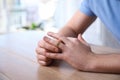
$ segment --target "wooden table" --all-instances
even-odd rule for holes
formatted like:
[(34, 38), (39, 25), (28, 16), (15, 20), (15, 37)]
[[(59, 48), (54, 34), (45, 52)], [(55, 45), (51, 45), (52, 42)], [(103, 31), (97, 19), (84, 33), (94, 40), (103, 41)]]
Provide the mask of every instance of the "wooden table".
[[(56, 62), (56, 63), (49, 67), (40, 66), (37, 62), (36, 60), (35, 49), (36, 46), (38, 41), (41, 39), (44, 34), (45, 33), (41, 32), (30, 31), (28, 32), (10, 33), (11, 34), (0, 35), (0, 80), (120, 80), (120, 75), (118, 74), (113, 74), (95, 73), (85, 72), (77, 71), (77, 70), (72, 68), (71, 66), (64, 62), (60, 61)], [(119, 52), (120, 50), (107, 48), (105, 47), (98, 47), (92, 46), (93, 51), (102, 52), (108, 52), (106, 51), (113, 52)], [(103, 49), (104, 48), (106, 49)]]

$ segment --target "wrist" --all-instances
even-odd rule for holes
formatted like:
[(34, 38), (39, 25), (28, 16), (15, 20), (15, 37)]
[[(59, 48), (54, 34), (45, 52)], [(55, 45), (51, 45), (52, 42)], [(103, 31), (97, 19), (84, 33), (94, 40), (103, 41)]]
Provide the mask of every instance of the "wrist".
[(90, 55), (88, 55), (86, 63), (84, 67), (84, 71), (94, 71), (94, 70), (96, 66), (96, 62), (95, 64), (96, 59), (95, 56), (97, 55), (91, 52)]

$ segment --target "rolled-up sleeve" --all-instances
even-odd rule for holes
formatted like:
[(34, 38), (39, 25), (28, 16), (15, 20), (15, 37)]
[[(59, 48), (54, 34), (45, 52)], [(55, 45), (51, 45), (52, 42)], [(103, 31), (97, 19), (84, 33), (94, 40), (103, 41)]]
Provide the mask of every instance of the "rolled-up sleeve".
[(89, 0), (83, 0), (81, 4), (80, 5), (79, 9), (80, 11), (88, 16), (95, 16), (95, 15), (91, 10), (89, 4)]

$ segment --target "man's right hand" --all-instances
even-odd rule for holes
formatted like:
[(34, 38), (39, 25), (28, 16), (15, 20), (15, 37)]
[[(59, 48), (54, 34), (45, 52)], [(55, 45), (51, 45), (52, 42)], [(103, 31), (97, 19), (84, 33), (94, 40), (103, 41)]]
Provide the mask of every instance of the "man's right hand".
[(36, 49), (37, 57), (38, 63), (41, 65), (46, 66), (51, 64), (53, 60), (49, 58), (48, 59), (45, 55), (46, 52), (54, 52), (52, 53), (56, 52), (60, 52), (60, 50), (55, 46), (48, 43), (43, 40), (40, 40), (38, 43), (38, 45)]

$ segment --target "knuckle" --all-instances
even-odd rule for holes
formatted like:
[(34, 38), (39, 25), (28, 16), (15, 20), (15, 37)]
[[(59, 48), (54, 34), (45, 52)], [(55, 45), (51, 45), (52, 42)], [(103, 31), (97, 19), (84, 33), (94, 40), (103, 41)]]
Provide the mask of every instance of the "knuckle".
[(56, 57), (57, 57), (57, 54), (55, 54), (51, 56)]
[(65, 54), (63, 57), (62, 55), (62, 59), (66, 61), (67, 59), (68, 61), (68, 58)]
[(58, 48), (54, 47), (52, 49), (54, 52), (58, 52)]
[(47, 62), (49, 60), (46, 58), (44, 58), (43, 61)]
[(44, 53), (48, 52), (44, 49), (41, 51)]
[(75, 38), (74, 40), (73, 38), (73, 42), (77, 42), (79, 40)]
[(38, 43), (38, 47), (39, 45), (40, 47), (44, 45), (44, 41), (42, 40), (41, 39)]
[(44, 56), (43, 61), (47, 62), (48, 60), (48, 58)]
[(58, 50), (55, 46), (49, 44), (45, 47), (49, 50), (55, 52), (59, 51)]
[(37, 47), (35, 50), (36, 53), (39, 53), (39, 49)]
[(37, 58), (39, 61), (47, 61), (47, 57), (43, 55), (38, 55)]
[(42, 48), (36, 48), (36, 51), (37, 55), (44, 55), (46, 52), (46, 50)]

